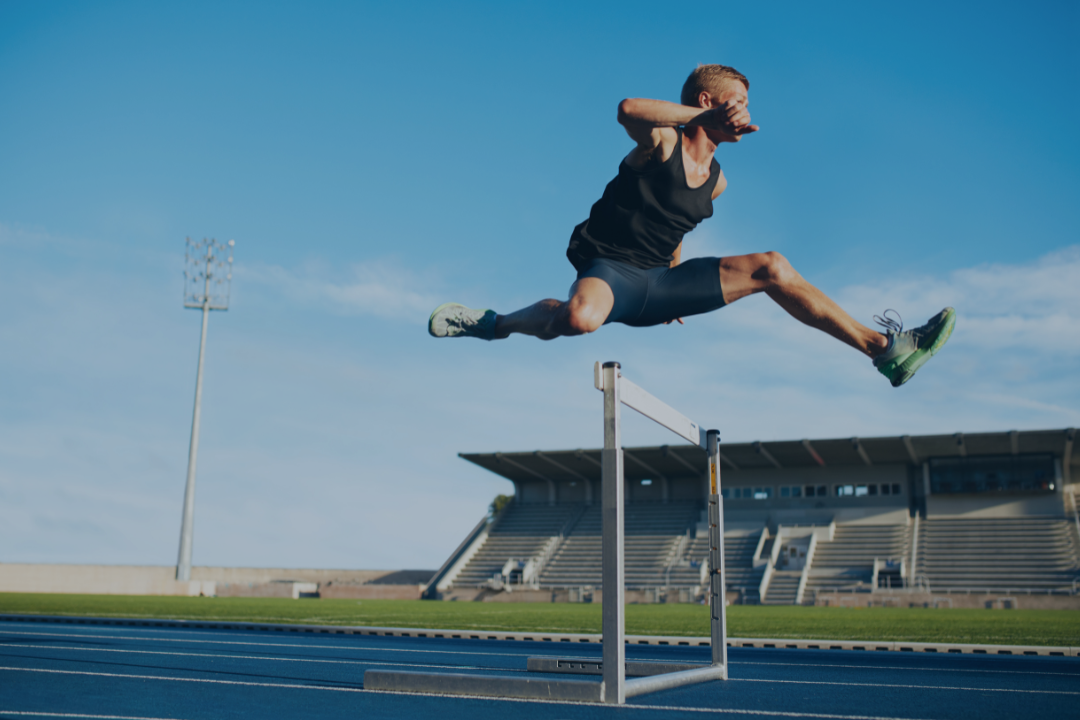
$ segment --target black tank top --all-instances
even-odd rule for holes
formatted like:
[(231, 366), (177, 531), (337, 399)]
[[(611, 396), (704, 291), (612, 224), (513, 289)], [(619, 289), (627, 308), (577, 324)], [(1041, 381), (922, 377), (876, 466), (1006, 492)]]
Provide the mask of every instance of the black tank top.
[(590, 259), (603, 258), (626, 263), (644, 269), (669, 266), (684, 235), (713, 214), (712, 193), (719, 178), (720, 164), (713, 158), (708, 179), (700, 188), (690, 188), (687, 184), (682, 155), (682, 128), (677, 128), (678, 140), (670, 158), (660, 165), (638, 170), (622, 161), (617, 175), (607, 186), (600, 200), (593, 205), (588, 220), (575, 227), (567, 252), (568, 259), (579, 272)]

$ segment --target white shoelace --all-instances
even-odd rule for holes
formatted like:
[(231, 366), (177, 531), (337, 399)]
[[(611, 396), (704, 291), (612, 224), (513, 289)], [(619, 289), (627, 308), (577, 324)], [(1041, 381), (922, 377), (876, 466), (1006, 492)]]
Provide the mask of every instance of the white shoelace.
[[(887, 309), (882, 316), (874, 315), (873, 318), (875, 322), (893, 333), (898, 334), (902, 332), (903, 328), (903, 323), (902, 318), (898, 312), (893, 309)], [(896, 315), (896, 319), (892, 319), (887, 315), (891, 312)]]

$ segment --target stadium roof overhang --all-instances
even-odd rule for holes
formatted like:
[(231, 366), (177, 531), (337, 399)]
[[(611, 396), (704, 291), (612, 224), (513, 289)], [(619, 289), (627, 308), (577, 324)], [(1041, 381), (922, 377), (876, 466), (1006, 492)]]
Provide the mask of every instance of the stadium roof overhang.
[[(1050, 454), (1062, 459), (1066, 467), (1077, 466), (1080, 455), (1072, 452), (1075, 429), (1016, 431), (984, 433), (781, 441), (721, 444), (721, 460), (725, 470), (775, 469), (911, 464), (918, 465), (932, 458), (1032, 454)], [(601, 452), (598, 448), (575, 450), (458, 454), (463, 458), (514, 482), (600, 480)], [(705, 471), (705, 454), (698, 446), (680, 445), (624, 448), (626, 478), (695, 476)]]

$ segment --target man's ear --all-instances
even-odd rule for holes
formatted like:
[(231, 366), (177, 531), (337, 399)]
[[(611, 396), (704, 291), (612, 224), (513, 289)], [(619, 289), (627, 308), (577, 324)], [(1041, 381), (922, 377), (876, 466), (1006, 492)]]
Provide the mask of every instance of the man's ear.
[(707, 91), (703, 91), (698, 95), (699, 106), (703, 108), (707, 108), (711, 107), (711, 102), (712, 98), (711, 94)]

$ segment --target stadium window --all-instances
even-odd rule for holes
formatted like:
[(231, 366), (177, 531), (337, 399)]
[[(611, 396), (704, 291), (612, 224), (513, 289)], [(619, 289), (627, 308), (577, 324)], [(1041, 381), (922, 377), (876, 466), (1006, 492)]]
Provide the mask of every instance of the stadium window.
[(823, 485), (818, 485), (816, 491), (817, 497), (827, 497), (828, 493), (827, 486)]
[(1053, 491), (1055, 475), (1054, 456), (1049, 454), (1029, 454), (951, 458), (936, 458), (930, 460), (930, 478), (931, 492), (936, 494), (969, 493)]
[(854, 496), (854, 485), (834, 485), (835, 491), (835, 495), (838, 497)]
[(758, 487), (760, 488), (754, 488), (753, 493), (753, 499), (758, 500), (763, 500), (770, 499), (773, 493), (771, 487), (764, 488)]
[(730, 489), (726, 488), (721, 488), (721, 489), (720, 493), (721, 497), (726, 499), (729, 498), (730, 494)]
[(814, 497), (815, 493), (815, 489), (814, 486), (808, 485), (804, 487), (806, 497)]
[(649, 479), (642, 479), (640, 484), (644, 486), (648, 486), (652, 485), (653, 480)]
[(902, 494), (901, 484), (892, 484), (892, 495), (898, 495)]
[(793, 486), (791, 489), (791, 496), (795, 498), (801, 497), (801, 487), (797, 486)]
[(868, 493), (871, 497), (877, 495), (878, 491), (878, 487), (876, 484), (872, 484), (868, 486)]
[(868, 489), (866, 485), (859, 485), (855, 487), (855, 491), (854, 493), (856, 497), (863, 497), (869, 495)]
[(881, 494), (884, 495), (889, 495), (890, 493), (890, 487), (892, 487), (888, 484), (882, 484), (881, 487)]
[(780, 489), (780, 498), (786, 498), (791, 496), (791, 488), (787, 486), (782, 486)]

